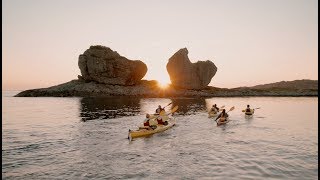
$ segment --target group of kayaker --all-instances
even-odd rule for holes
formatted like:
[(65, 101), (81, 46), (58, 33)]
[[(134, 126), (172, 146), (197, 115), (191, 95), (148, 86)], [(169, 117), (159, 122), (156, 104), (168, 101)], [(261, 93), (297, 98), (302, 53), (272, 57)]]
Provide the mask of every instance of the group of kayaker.
[[(163, 120), (163, 116), (165, 116), (165, 107), (162, 108), (160, 104), (156, 110), (155, 109), (155, 113), (152, 117), (150, 114), (146, 114), (146, 118), (143, 123), (144, 127), (143, 128), (150, 129), (154, 129), (158, 126), (156, 125), (167, 125), (168, 123), (168, 121)], [(216, 117), (216, 120), (220, 119), (219, 122), (222, 122), (227, 121), (227, 120), (229, 116), (225, 109), (221, 109), (225, 106), (220, 107), (222, 108), (217, 107), (217, 104), (214, 104), (210, 110), (210, 114), (211, 113), (217, 114), (219, 111), (223, 111)], [(251, 115), (254, 113), (254, 109), (251, 109), (249, 104), (245, 110), (242, 111), (247, 115)], [(156, 119), (156, 121), (150, 121), (154, 119)], [(232, 109), (233, 111), (232, 107), (229, 111)], [(164, 115), (161, 115), (162, 114)]]
[[(165, 106), (163, 109), (160, 104), (156, 110), (155, 109), (155, 114), (153, 114), (157, 117), (152, 116), (154, 117), (152, 118), (150, 114), (146, 114), (146, 119), (145, 119), (143, 124), (144, 126), (144, 128), (149, 129), (154, 129), (158, 126), (155, 125), (167, 125), (168, 123), (168, 121), (164, 120), (163, 119), (161, 115), (159, 114), (165, 113)], [(156, 122), (155, 124), (153, 120), (151, 123), (150, 119), (151, 120), (155, 118), (156, 118)]]
[[(174, 126), (175, 124), (175, 118), (173, 117), (169, 117), (169, 114), (170, 115), (177, 111), (178, 107), (178, 106), (173, 107), (168, 114), (165, 111), (165, 107), (166, 107), (173, 103), (170, 103), (164, 107), (161, 107), (161, 105), (159, 105), (154, 114), (146, 114), (146, 118), (143, 123), (143, 126), (136, 130), (131, 130), (129, 129), (128, 135), (128, 139), (132, 139), (133, 138), (147, 136), (156, 133), (164, 131)], [(229, 112), (235, 109), (235, 106), (231, 107), (227, 112), (225, 108), (224, 107), (226, 106), (217, 107), (217, 104), (214, 104), (210, 109), (209, 113), (209, 117), (213, 117), (217, 116), (215, 120), (217, 121), (217, 126), (228, 123), (229, 121), (228, 116), (229, 118), (228, 112)], [(249, 104), (246, 109), (242, 110), (242, 112), (245, 112), (246, 116), (248, 115), (252, 117), (253, 114), (255, 109), (260, 109), (258, 108), (251, 109)], [(221, 111), (221, 113), (218, 112)]]
[[(215, 120), (218, 121), (216, 120), (220, 119), (219, 122), (223, 122), (228, 120), (227, 119), (229, 116), (225, 109), (222, 109), (222, 112), (217, 116)], [(251, 105), (247, 105), (246, 109), (242, 111), (247, 115), (253, 115), (254, 111), (254, 109), (251, 109), (250, 106)], [(211, 109), (210, 108), (209, 114), (212, 113), (217, 114), (221, 109), (216, 106), (218, 105), (214, 104)], [(234, 107), (232, 107), (229, 111), (234, 109)]]

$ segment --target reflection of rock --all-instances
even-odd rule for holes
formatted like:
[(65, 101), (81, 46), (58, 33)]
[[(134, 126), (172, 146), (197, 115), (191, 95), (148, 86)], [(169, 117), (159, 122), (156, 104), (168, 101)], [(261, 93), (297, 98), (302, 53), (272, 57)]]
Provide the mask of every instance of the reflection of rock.
[(98, 98), (91, 97), (81, 98), (80, 118), (81, 117), (83, 121), (89, 120), (114, 118), (126, 116), (131, 116), (138, 115), (140, 111), (140, 98), (130, 97), (132, 98), (122, 97)]
[(100, 83), (118, 85), (133, 85), (140, 81), (145, 75), (147, 71), (147, 66), (141, 61), (137, 60), (133, 61), (121, 56), (116, 52), (107, 47), (101, 46), (92, 46), (79, 56), (78, 64), (81, 71), (82, 76), (79, 76), (79, 79), (82, 79), (90, 81), (92, 80)]
[(176, 113), (176, 114), (185, 115), (195, 114), (195, 112), (204, 111), (206, 111), (206, 105), (205, 98), (172, 98), (172, 107), (175, 107), (177, 104), (179, 107)]
[[(149, 111), (143, 112), (143, 108), (141, 102), (142, 99), (139, 97), (85, 97), (80, 100), (80, 116), (82, 121), (92, 120), (107, 119), (139, 115), (147, 113), (153, 113), (155, 109), (159, 104), (163, 106), (169, 102), (163, 103), (162, 99), (154, 100), (156, 99), (144, 99), (144, 106), (153, 107), (155, 108), (153, 109), (148, 108)], [(175, 115), (187, 115), (194, 114), (200, 111), (206, 111), (206, 105), (205, 98), (171, 98), (172, 108), (177, 105), (179, 106), (178, 110), (175, 113)], [(165, 109), (169, 112), (169, 108)], [(141, 121), (144, 119), (142, 117)]]
[(212, 78), (215, 74), (217, 70), (217, 68), (214, 63), (208, 60), (206, 61), (199, 61), (195, 63), (191, 63), (191, 62), (188, 57), (188, 51), (186, 48), (182, 48), (184, 49), (181, 49), (177, 52), (170, 58), (168, 63), (166, 67), (170, 77), (172, 85), (173, 85), (177, 87), (189, 89), (201, 89), (206, 87), (210, 82)]

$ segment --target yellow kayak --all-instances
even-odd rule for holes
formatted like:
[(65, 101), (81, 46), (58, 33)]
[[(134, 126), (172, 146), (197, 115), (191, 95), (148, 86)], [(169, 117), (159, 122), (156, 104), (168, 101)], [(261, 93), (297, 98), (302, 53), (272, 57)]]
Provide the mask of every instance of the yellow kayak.
[(148, 136), (159, 132), (162, 132), (174, 126), (176, 121), (175, 122), (175, 118), (171, 117), (173, 118), (168, 118), (168, 124), (166, 125), (155, 125), (158, 126), (154, 129), (149, 130), (147, 129), (131, 130), (129, 130), (128, 137), (129, 139), (133, 138), (142, 137)]
[(254, 109), (251, 109), (250, 112), (245, 112), (245, 115), (248, 116), (252, 116), (254, 113)]
[(213, 112), (215, 111), (210, 111), (208, 114), (208, 116), (209, 118), (214, 117), (218, 115), (218, 113)]
[(220, 118), (219, 118), (217, 122), (217, 126), (218, 126), (228, 123), (230, 121), (228, 116), (227, 118), (222, 117)]

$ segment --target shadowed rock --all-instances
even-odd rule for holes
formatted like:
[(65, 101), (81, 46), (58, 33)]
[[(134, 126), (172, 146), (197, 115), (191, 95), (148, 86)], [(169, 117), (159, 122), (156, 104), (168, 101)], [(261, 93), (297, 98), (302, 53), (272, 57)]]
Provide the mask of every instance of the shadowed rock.
[[(47, 88), (35, 89), (23, 91), (16, 95), (16, 97), (34, 97), (43, 96), (66, 97), (70, 96), (89, 97), (96, 97), (119, 96), (124, 96), (157, 97), (225, 97), (258, 96), (318, 96), (318, 88), (314, 89), (305, 89), (301, 88), (297, 89), (277, 88), (276, 87), (264, 89), (255, 89), (248, 87), (242, 87), (229, 89), (225, 88), (210, 87), (210, 85), (204, 89), (198, 90), (190, 90), (177, 88), (170, 86), (164, 90), (159, 88), (156, 81), (148, 81), (144, 80), (140, 81), (138, 85), (131, 86), (111, 85), (98, 83), (91, 81), (92, 82), (87, 82), (79, 80), (72, 80), (72, 81), (55, 86)], [(314, 83), (318, 83), (317, 79)]]
[(206, 87), (211, 81), (212, 77), (216, 74), (217, 70), (217, 68), (213, 62), (209, 60), (205, 61), (199, 61), (195, 63), (191, 63), (191, 62), (188, 57), (188, 52), (187, 48), (182, 48), (184, 49), (181, 49), (172, 56), (169, 60), (166, 67), (169, 74), (172, 85), (176, 87), (188, 89), (202, 89)]
[(82, 76), (78, 76), (79, 80), (95, 81), (99, 83), (117, 85), (133, 85), (140, 81), (145, 75), (147, 71), (147, 67), (142, 61), (138, 60), (130, 60), (124, 57), (119, 55), (116, 51), (114, 51), (107, 47), (101, 46), (92, 46), (82, 54), (79, 57), (78, 65), (81, 71)]

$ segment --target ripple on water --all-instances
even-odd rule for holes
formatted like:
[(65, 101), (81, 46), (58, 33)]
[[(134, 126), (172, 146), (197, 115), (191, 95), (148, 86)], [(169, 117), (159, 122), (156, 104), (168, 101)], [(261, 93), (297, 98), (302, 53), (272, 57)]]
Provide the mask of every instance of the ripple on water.
[[(15, 114), (5, 113), (3, 134), (2, 163), (2, 174), (5, 179), (148, 179), (222, 179), (315, 179), (318, 175), (317, 125), (317, 120), (312, 115), (316, 110), (312, 107), (317, 107), (317, 99), (299, 99), (286, 98), (276, 101), (272, 98), (221, 98), (201, 99), (190, 98), (186, 99), (136, 98), (131, 99), (111, 98), (69, 98), (24, 98), (15, 100), (21, 102), (10, 105), (10, 112), (21, 112)], [(177, 125), (167, 131), (144, 138), (139, 138), (129, 142), (127, 138), (128, 129), (135, 129), (143, 120), (146, 112), (160, 104), (167, 104), (173, 102), (172, 106), (179, 105), (179, 111), (175, 114)], [(211, 106), (211, 102), (237, 107), (234, 111), (230, 112), (230, 122), (224, 126), (217, 126), (213, 119), (207, 118), (206, 108)], [(248, 100), (250, 104), (262, 104), (264, 109), (258, 110), (260, 114), (248, 120), (244, 118), (238, 108), (247, 103)], [(301, 114), (297, 114), (286, 119), (283, 114), (295, 112), (279, 111), (280, 107), (287, 107), (291, 109), (302, 107), (307, 107), (305, 116), (310, 116), (307, 123), (301, 120)], [(28, 103), (36, 107), (36, 115), (28, 111), (24, 112), (24, 106), (18, 105)], [(11, 100), (5, 103), (9, 104), (14, 102)]]

